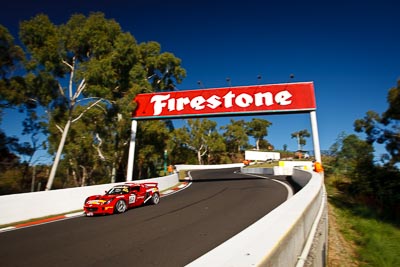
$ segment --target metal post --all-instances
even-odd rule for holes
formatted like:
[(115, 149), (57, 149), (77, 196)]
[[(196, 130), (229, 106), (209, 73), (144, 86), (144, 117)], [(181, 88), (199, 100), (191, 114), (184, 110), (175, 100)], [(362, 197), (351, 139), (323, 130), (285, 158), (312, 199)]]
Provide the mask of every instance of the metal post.
[(312, 129), (312, 133), (314, 148), (314, 153), (316, 161), (321, 162), (321, 156), (319, 139), (317, 122), (316, 113), (316, 111), (311, 111), (310, 113), (311, 125)]
[(137, 127), (137, 122), (136, 120), (132, 120), (131, 125), (131, 135), (129, 151), (128, 160), (127, 172), (126, 181), (132, 181), (133, 172), (134, 162), (135, 147), (135, 143)]
[(164, 150), (164, 175), (167, 175), (167, 150)]

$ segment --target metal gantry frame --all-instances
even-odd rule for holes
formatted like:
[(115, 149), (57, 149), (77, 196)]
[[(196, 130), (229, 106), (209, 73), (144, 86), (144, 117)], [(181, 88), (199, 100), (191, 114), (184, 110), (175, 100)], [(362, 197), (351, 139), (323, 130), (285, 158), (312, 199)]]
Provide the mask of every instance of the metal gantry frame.
[[(131, 127), (131, 135), (129, 151), (126, 181), (132, 181), (133, 175), (134, 160), (136, 136), (137, 128), (137, 120), (133, 119), (132, 118)], [(314, 151), (315, 160), (319, 162), (321, 162), (321, 156), (319, 139), (317, 121), (316, 110), (308, 112), (310, 113), (310, 117), (312, 132), (312, 137), (313, 141)]]

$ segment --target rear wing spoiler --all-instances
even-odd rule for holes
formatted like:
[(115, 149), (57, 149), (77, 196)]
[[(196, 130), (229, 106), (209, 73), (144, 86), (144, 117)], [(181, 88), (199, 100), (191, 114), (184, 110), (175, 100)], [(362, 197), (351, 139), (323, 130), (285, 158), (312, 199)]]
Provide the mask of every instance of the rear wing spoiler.
[(158, 183), (156, 182), (147, 182), (145, 183), (141, 183), (147, 188), (153, 188), (158, 186)]

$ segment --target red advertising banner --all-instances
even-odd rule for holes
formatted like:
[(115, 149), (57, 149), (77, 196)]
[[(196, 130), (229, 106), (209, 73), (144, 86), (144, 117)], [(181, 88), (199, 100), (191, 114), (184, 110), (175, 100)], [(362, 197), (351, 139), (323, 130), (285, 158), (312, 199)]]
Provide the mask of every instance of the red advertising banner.
[(303, 82), (301, 83), (294, 83), (261, 85), (245, 86), (195, 90), (163, 92), (144, 94), (137, 95), (134, 100), (137, 104), (137, 108), (132, 115), (132, 119), (157, 119), (171, 117), (190, 117), (223, 116), (245, 115), (258, 114), (275, 113), (308, 112), (316, 109), (314, 90), (313, 82)]

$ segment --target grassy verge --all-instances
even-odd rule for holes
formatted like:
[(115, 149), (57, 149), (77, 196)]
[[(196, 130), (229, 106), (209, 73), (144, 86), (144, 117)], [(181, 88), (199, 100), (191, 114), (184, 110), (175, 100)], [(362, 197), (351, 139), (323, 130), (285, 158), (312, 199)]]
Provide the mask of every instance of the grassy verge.
[(18, 222), (12, 222), (14, 223), (0, 225), (0, 229), (3, 228), (10, 227), (18, 225), (22, 225), (31, 223), (43, 220), (50, 219), (55, 217), (64, 216), (64, 215), (76, 213), (83, 212), (83, 209), (78, 209), (80, 210), (69, 211), (71, 212), (65, 213), (55, 214), (32, 219), (20, 221)]
[(395, 225), (390, 222), (387, 222), (379, 218), (378, 214), (372, 209), (356, 202), (350, 197), (345, 195), (329, 184), (327, 186), (329, 203), (333, 206), (333, 212), (336, 213), (339, 230), (347, 241), (355, 246), (356, 260), (360, 266), (372, 266), (383, 267), (400, 266), (400, 229)]

